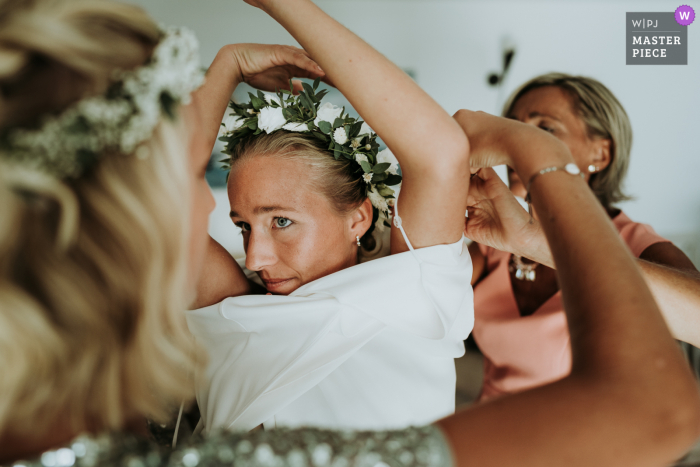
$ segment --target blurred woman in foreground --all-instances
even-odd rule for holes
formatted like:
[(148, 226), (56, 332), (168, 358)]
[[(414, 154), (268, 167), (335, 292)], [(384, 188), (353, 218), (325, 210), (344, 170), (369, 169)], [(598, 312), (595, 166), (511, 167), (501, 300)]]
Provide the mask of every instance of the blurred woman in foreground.
[[(214, 90), (201, 87), (190, 106), (178, 106), (199, 83), (186, 33), (160, 32), (143, 13), (122, 4), (92, 0), (88, 2), (5, 2), (0, 5), (0, 39), (3, 143), (0, 194), (0, 394), (0, 463), (34, 459), (22, 465), (230, 465), (237, 462), (255, 465), (399, 464), (408, 466), (537, 465), (660, 465), (680, 455), (700, 433), (700, 402), (695, 385), (635, 264), (585, 183), (565, 170), (574, 161), (565, 145), (540, 130), (516, 122), (464, 111), (455, 116), (469, 138), (473, 166), (511, 165), (523, 180), (531, 180), (531, 194), (555, 260), (572, 333), (573, 370), (563, 381), (463, 411), (432, 426), (384, 433), (344, 433), (311, 429), (215, 435), (172, 451), (161, 449), (138, 434), (139, 421), (148, 416), (163, 419), (170, 408), (191, 393), (196, 352), (188, 340), (182, 311), (191, 297), (206, 242), (206, 207), (213, 205), (203, 176), (208, 156), (197, 139), (197, 110)], [(322, 67), (329, 60), (357, 60), (374, 51), (306, 0), (269, 1), (258, 4), (292, 32), (311, 24), (334, 33), (303, 44)], [(319, 75), (301, 52), (262, 54), (253, 70), (241, 68), (228, 48), (212, 64), (208, 76), (231, 72), (231, 83), (275, 67), (281, 55), (293, 74)], [(48, 115), (57, 115), (64, 131), (53, 132)], [(535, 175), (546, 167), (562, 168), (544, 175)], [(147, 72), (181, 67), (180, 73)], [(45, 139), (23, 138), (35, 131)], [(136, 73), (115, 74), (120, 69)]]

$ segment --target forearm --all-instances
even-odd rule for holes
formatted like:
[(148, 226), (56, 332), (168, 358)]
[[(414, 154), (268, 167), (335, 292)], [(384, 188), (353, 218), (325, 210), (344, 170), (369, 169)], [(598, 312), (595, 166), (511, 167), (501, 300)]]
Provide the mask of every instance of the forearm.
[(197, 297), (193, 309), (200, 308), (218, 303), (226, 298), (250, 293), (250, 285), (243, 271), (230, 254), (218, 243), (210, 237), (205, 256), (204, 267), (197, 286)]
[[(550, 245), (563, 295), (571, 336), (573, 367), (571, 375), (559, 382), (477, 406), (439, 423), (452, 442), (458, 465), (542, 465), (543, 460), (552, 465), (660, 465), (680, 455), (697, 434), (698, 401), (696, 388), (668, 332), (639, 271), (608, 218), (584, 181), (563, 172), (554, 172), (538, 180), (531, 188), (534, 203), (542, 220), (542, 228)], [(566, 152), (541, 158), (542, 168), (555, 161), (567, 162)], [(655, 439), (654, 449), (638, 449), (647, 439)], [(505, 423), (506, 420), (527, 420), (527, 423)]]
[[(700, 275), (696, 272), (680, 271), (674, 268), (636, 258), (636, 263), (639, 267), (647, 285), (651, 291), (670, 330), (675, 338), (691, 344), (700, 348)], [(522, 256), (549, 267), (555, 268), (552, 255), (543, 232), (539, 228), (539, 223), (535, 222), (532, 227), (539, 230), (540, 234), (531, 236), (527, 242), (519, 242), (513, 245), (510, 252)]]
[(235, 45), (227, 45), (220, 50), (208, 70), (204, 85), (193, 94), (193, 100), (199, 109), (200, 127), (203, 132), (203, 150), (212, 151), (216, 142), (221, 123), (233, 92), (242, 80), (241, 74), (235, 58)]
[[(415, 167), (423, 168), (440, 163), (440, 158), (463, 157), (467, 154), (454, 155), (456, 151), (461, 151), (466, 144), (465, 135), (451, 117), (410, 78), (396, 66), (354, 34), (336, 22), (308, 0), (283, 0), (269, 2), (268, 13), (285, 27), (321, 66), (336, 86), (348, 99), (359, 113), (396, 154), (405, 170)], [(441, 157), (426, 157), (433, 154)]]
[(678, 339), (700, 348), (700, 273), (682, 272), (666, 266), (652, 263), (641, 259), (637, 262), (662, 313), (673, 335)]

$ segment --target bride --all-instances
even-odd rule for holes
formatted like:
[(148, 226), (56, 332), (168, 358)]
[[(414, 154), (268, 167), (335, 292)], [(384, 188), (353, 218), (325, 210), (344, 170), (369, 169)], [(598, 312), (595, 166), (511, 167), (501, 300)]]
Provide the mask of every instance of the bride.
[[(232, 106), (234, 112), (225, 120), (224, 137), (230, 157), (229, 196), (232, 220), (242, 231), (248, 269), (257, 273), (267, 289), (268, 295), (240, 295), (246, 288), (240, 269), (213, 244), (198, 300), (201, 309), (187, 313), (189, 328), (209, 353), (210, 363), (196, 393), (205, 429), (226, 428), (249, 430), (263, 424), (266, 429), (282, 426), (318, 426), (330, 428), (383, 429), (430, 423), (455, 411), (455, 358), (464, 354), (463, 342), (473, 326), (473, 291), (460, 286), (472, 277), (471, 260), (462, 239), (470, 172), (468, 140), (459, 125), (400, 69), (328, 16), (312, 8), (314, 28), (305, 27), (309, 18), (282, 7), (275, 17), (314, 58), (366, 121), (353, 119), (331, 104), (322, 102), (323, 92), (308, 84), (298, 97), (286, 91), (273, 95), (251, 95), (250, 103)], [(392, 205), (391, 256), (358, 265), (358, 254), (364, 245), (371, 245), (372, 231), (388, 225)], [(223, 117), (222, 101), (211, 98), (210, 113)], [(378, 152), (377, 133), (390, 149)]]

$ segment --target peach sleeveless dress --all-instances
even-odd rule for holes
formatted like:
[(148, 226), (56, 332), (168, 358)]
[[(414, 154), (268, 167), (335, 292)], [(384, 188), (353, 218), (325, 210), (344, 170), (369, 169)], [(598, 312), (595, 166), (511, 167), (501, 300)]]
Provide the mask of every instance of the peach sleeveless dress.
[[(508, 266), (510, 254), (480, 245), (480, 249), (485, 256), (489, 273), (474, 289), (475, 320), (473, 335), (484, 356), (484, 383), (479, 400), (484, 401), (504, 394), (518, 392), (563, 378), (571, 371), (571, 355), (569, 334), (560, 291), (556, 293), (531, 315), (527, 316), (520, 315), (512, 289)], [(646, 248), (656, 243), (669, 241), (655, 233), (651, 226), (633, 222), (621, 211), (612, 221), (635, 257), (639, 257)]]

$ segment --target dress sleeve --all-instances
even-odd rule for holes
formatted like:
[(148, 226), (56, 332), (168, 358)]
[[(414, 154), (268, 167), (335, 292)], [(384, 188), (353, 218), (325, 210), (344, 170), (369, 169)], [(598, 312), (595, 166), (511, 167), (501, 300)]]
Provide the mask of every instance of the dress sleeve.
[(216, 432), (204, 439), (197, 440), (172, 452), (166, 465), (170, 467), (191, 466), (245, 465), (251, 467), (444, 467), (452, 467), (451, 451), (444, 436), (437, 427), (428, 426), (397, 431), (377, 432), (330, 431), (314, 429), (259, 431), (247, 433)]
[(174, 450), (160, 446), (156, 442), (126, 434), (115, 433), (96, 437), (81, 436), (65, 447), (44, 453), (33, 461), (15, 463), (14, 466), (35, 467), (55, 466), (100, 467), (146, 466), (157, 467), (217, 467), (222, 466), (271, 467), (452, 467), (451, 451), (446, 439), (440, 430), (433, 425), (396, 431), (371, 432), (337, 431), (310, 429), (261, 431), (241, 433), (223, 431), (215, 432), (205, 438), (195, 437)]

